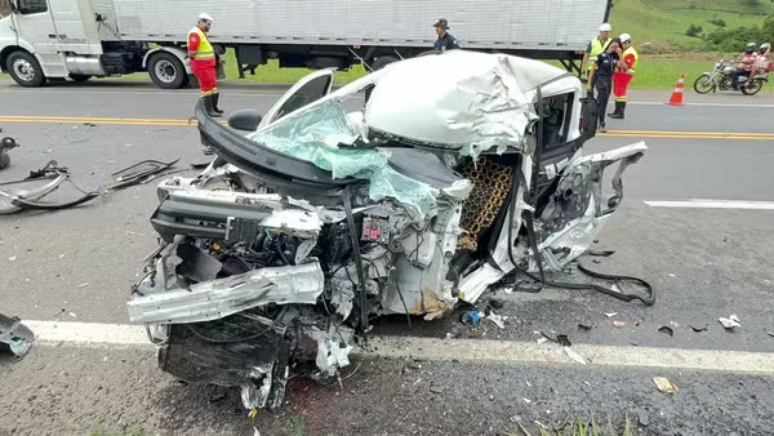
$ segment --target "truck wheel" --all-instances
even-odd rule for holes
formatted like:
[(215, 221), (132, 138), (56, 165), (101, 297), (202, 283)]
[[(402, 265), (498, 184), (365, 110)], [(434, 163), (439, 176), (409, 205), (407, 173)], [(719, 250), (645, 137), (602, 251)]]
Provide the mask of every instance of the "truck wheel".
[(163, 89), (179, 89), (184, 85), (187, 74), (184, 66), (177, 56), (167, 52), (160, 52), (153, 55), (149, 61), (148, 72), (154, 84)]
[(25, 51), (17, 51), (10, 54), (6, 63), (6, 68), (16, 83), (24, 87), (38, 87), (46, 83), (46, 78), (40, 65), (36, 58), (31, 54)]
[(376, 71), (380, 70), (389, 64), (399, 61), (396, 57), (392, 56), (379, 56), (371, 65), (372, 71)]

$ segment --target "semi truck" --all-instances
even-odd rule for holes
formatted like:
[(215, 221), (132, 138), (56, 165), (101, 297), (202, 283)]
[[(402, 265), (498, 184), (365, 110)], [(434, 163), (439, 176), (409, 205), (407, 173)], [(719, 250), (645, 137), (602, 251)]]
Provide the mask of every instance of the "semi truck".
[(93, 77), (105, 77), (146, 72), (157, 86), (164, 89), (178, 89), (188, 85), (192, 78), (186, 47), (187, 36), (202, 11), (214, 17), (214, 26), (208, 38), (221, 56), (230, 48), (234, 51), (239, 77), (243, 78), (271, 60), (277, 60), (280, 68), (320, 69), (334, 67), (344, 71), (359, 63), (373, 72), (393, 62), (432, 51), (436, 35), (432, 25), (440, 18), (447, 18), (452, 33), (464, 49), (488, 52), (499, 52), (535, 59), (560, 61), (570, 71), (578, 71), (578, 61), (600, 25), (608, 20), (612, 0), (329, 0), (41, 0), (0, 0), (0, 68), (22, 87), (37, 87), (56, 81), (86, 81)]

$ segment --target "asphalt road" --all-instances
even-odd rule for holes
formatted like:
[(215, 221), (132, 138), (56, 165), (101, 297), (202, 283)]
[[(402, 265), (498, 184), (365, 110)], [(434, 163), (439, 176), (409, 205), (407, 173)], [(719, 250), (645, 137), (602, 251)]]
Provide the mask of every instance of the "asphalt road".
[[(506, 330), (488, 323), (472, 328), (461, 325), (456, 318), (406, 327), (403, 318), (384, 321), (375, 334), (494, 339), (534, 342), (538, 330), (550, 335), (567, 334), (574, 343), (620, 347), (621, 353), (632, 347), (773, 353), (774, 272), (768, 267), (774, 254), (774, 210), (655, 208), (644, 202), (697, 199), (771, 201), (773, 139), (729, 140), (713, 133), (704, 138), (644, 138), (650, 148), (643, 160), (626, 171), (624, 205), (601, 235), (598, 249), (616, 250), (615, 256), (587, 265), (601, 271), (643, 277), (658, 291), (658, 304), (649, 308), (589, 292), (548, 289), (537, 295), (495, 293), (505, 302)], [(515, 426), (514, 421), (551, 423), (569, 414), (648, 415), (641, 433), (663, 435), (679, 429), (684, 434), (768, 434), (773, 409), (769, 376), (691, 371), (560, 366), (477, 365), (460, 356), (460, 363), (424, 362), (422, 370), (401, 371), (402, 362), (368, 360), (341, 392), (297, 382), (293, 386), (287, 415), (261, 420), (263, 434), (290, 434), (301, 425), (311, 434), (494, 434)], [(84, 348), (65, 345), (57, 348), (37, 347), (22, 362), (0, 362), (0, 375), (10, 388), (0, 399), (0, 432), (31, 434), (85, 434), (101, 416), (107, 429), (142, 428), (167, 434), (250, 434), (235, 393), (218, 389), (184, 387), (157, 371), (151, 348)], [(30, 320), (55, 320), (121, 324), (127, 322), (125, 306), (131, 284), (138, 279), (141, 259), (155, 247), (155, 237), (147, 221), (156, 204), (154, 183), (118, 192), (77, 209), (53, 213), (0, 217), (0, 311)], [(160, 92), (146, 86), (96, 82), (81, 88), (66, 86), (27, 91), (0, 83), (0, 125), (23, 145), (12, 153), (13, 165), (0, 174), (0, 180), (22, 177), (53, 159), (70, 168), (79, 187), (93, 189), (111, 178), (109, 174), (143, 159), (180, 160), (180, 166), (203, 161), (195, 128), (182, 126), (94, 125), (2, 118), (32, 116), (186, 119), (197, 97), (192, 91)], [(659, 104), (669, 93), (635, 93), (626, 121), (609, 123), (611, 129), (634, 131), (728, 132), (774, 134), (767, 120), (774, 112), (774, 99), (769, 96), (686, 96), (698, 104), (674, 108)], [(268, 109), (280, 90), (264, 87), (224, 86), (224, 107)], [(599, 137), (589, 147), (589, 153), (643, 140), (634, 132), (626, 137)], [(672, 397), (656, 392), (651, 377), (668, 375), (682, 390)], [(729, 334), (716, 319), (737, 313), (744, 327)], [(428, 389), (439, 380), (449, 384), (440, 395)], [(612, 327), (613, 320), (639, 322), (622, 329)], [(41, 409), (52, 411), (44, 424), (35, 418)], [(671, 326), (673, 337), (657, 331), (660, 326)], [(589, 332), (579, 330), (578, 323), (593, 327)], [(696, 334), (690, 326), (709, 329)]]

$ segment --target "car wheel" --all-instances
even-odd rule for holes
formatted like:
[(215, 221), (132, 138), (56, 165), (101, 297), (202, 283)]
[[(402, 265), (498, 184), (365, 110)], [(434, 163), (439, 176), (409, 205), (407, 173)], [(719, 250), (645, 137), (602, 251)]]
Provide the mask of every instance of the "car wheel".
[(167, 52), (158, 52), (151, 57), (148, 66), (148, 72), (155, 85), (163, 89), (178, 89), (184, 86), (187, 75), (184, 65), (177, 56)]
[(391, 56), (380, 56), (371, 64), (371, 68), (374, 72), (380, 70), (390, 64), (398, 61), (397, 57)]
[(31, 54), (25, 51), (17, 51), (10, 54), (6, 62), (6, 68), (16, 83), (24, 87), (38, 87), (46, 83), (46, 78), (40, 65), (36, 58)]

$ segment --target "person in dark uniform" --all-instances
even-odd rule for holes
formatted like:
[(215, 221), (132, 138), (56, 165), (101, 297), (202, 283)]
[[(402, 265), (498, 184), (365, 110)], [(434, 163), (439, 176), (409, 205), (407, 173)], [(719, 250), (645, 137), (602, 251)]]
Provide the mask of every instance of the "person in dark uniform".
[(458, 42), (452, 35), (448, 33), (449, 26), (447, 20), (441, 17), (434, 25), (438, 38), (434, 44), (434, 49), (443, 52), (453, 49), (460, 49), (460, 46)]
[(612, 89), (612, 78), (621, 55), (621, 42), (619, 38), (615, 38), (610, 43), (606, 51), (600, 54), (593, 60), (593, 64), (588, 77), (587, 88), (587, 93), (589, 97), (593, 97), (593, 89), (596, 89), (598, 107), (600, 132), (606, 133), (605, 122), (605, 115), (610, 96)]

